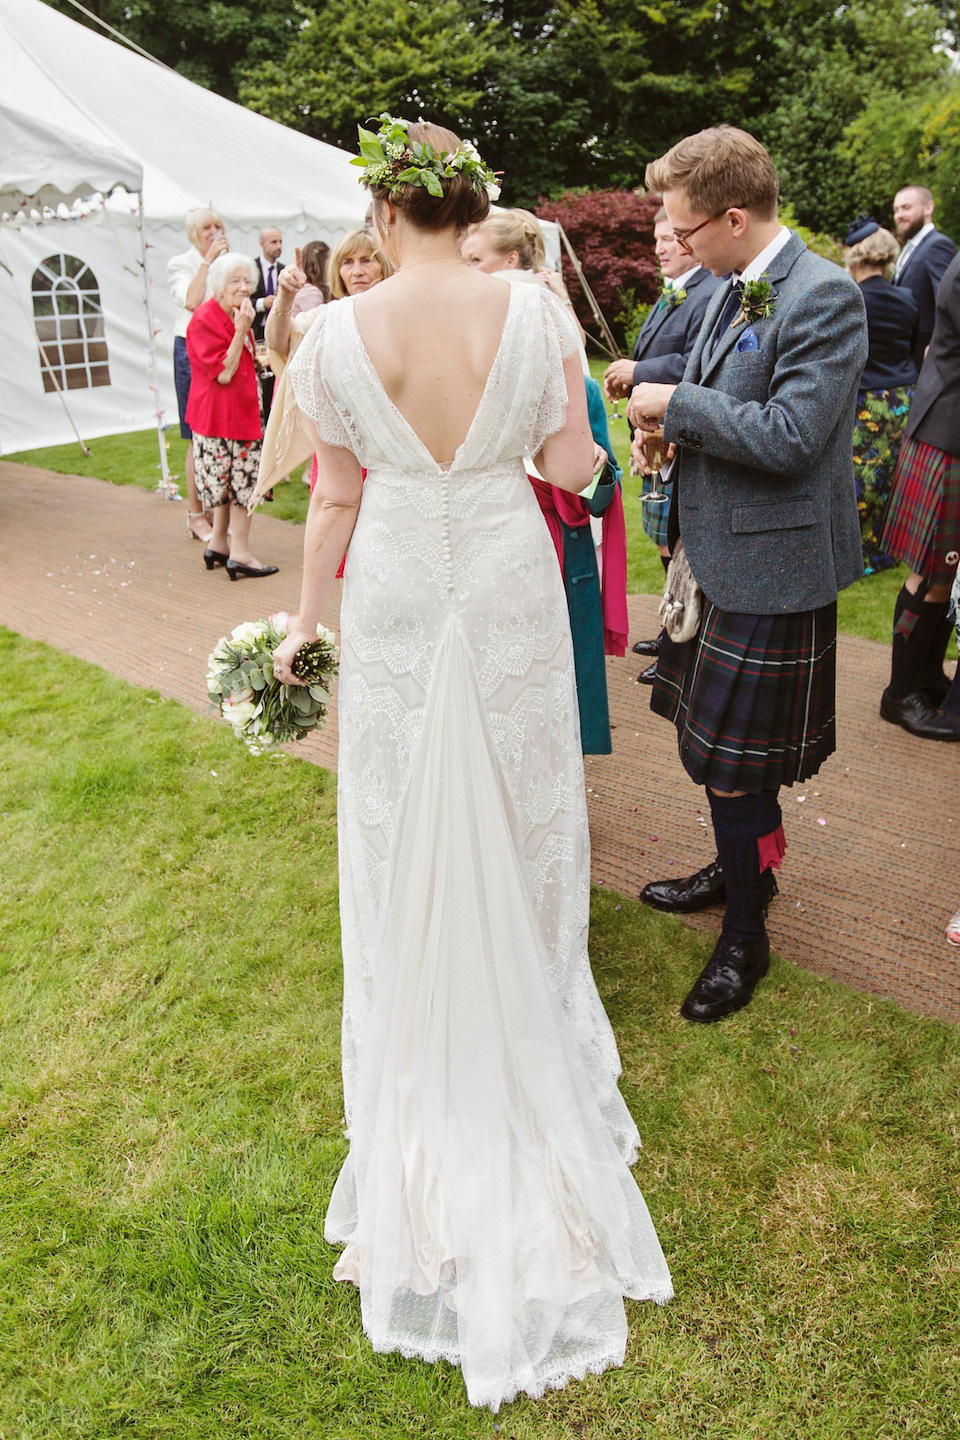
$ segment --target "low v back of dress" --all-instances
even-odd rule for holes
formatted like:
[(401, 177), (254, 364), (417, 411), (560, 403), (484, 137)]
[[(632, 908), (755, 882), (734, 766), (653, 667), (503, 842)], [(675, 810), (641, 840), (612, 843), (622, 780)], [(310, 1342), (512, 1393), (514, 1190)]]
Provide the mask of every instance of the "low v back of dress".
[(522, 464), (563, 422), (566, 400), (562, 363), (576, 339), (560, 304), (539, 286), (512, 287), (503, 336), (473, 422), (450, 467), (439, 465), (388, 398), (362, 343), (349, 300), (324, 307), (290, 368), (298, 403), (328, 443), (352, 449), (368, 473), (347, 560), (341, 614), (339, 845), (344, 988), (343, 1074), (350, 1149), (330, 1203), (326, 1237), (345, 1248), (334, 1274), (358, 1284), (365, 1330), (376, 1348), (460, 1364), (471, 1403), (491, 1406), (622, 1361), (626, 1337), (623, 1295), (665, 1301), (671, 1294), (668, 1269), (629, 1164), (636, 1156), (637, 1131), (617, 1089), (619, 1055), (588, 964), (589, 845), (569, 624), (557, 558)]

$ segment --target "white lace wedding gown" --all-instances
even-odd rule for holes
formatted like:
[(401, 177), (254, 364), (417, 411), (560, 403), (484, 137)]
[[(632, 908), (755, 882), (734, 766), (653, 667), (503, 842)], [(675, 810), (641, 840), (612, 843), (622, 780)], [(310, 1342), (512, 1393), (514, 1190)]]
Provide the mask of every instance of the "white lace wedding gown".
[(623, 1361), (626, 1337), (623, 1296), (666, 1301), (672, 1294), (669, 1273), (643, 1198), (628, 1168), (638, 1148), (637, 1131), (618, 1090), (619, 1058), (587, 959), (590, 857), (568, 613), (555, 551), (521, 461), (563, 424), (566, 393), (561, 365), (576, 339), (561, 305), (540, 286), (512, 286), (502, 340), (473, 423), (449, 468), (438, 465), (387, 396), (361, 341), (349, 298), (323, 308), (290, 367), (297, 401), (330, 445), (351, 448), (368, 472), (346, 565), (341, 616), (339, 806), (340, 900), (344, 970), (343, 1073), (350, 1150), (329, 1205), (326, 1238), (345, 1248), (334, 1274), (359, 1286), (364, 1329), (376, 1349), (460, 1364), (471, 1404), (493, 1407)]

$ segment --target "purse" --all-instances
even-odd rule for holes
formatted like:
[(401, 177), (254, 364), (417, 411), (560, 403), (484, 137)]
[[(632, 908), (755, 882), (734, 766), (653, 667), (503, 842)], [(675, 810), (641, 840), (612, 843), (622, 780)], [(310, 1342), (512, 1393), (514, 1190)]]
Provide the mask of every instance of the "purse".
[(668, 569), (659, 614), (669, 638), (675, 643), (683, 643), (695, 637), (699, 630), (702, 616), (702, 605), (703, 593), (694, 577), (681, 538), (674, 549)]

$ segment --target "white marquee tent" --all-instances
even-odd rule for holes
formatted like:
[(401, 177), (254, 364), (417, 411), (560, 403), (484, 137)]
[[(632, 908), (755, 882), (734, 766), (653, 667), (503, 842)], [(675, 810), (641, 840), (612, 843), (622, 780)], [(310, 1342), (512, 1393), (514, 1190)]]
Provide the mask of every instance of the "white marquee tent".
[[(4, 56), (0, 114), (0, 282), (4, 341), (0, 354), (0, 453), (72, 440), (75, 426), (83, 437), (150, 428), (161, 418), (171, 425), (177, 418), (172, 382), (173, 304), (166, 285), (166, 260), (188, 247), (182, 224), (188, 210), (209, 203), (223, 215), (232, 246), (253, 256), (261, 227), (276, 224), (284, 234), (284, 256), (292, 259), (293, 246), (315, 237), (330, 242), (362, 221), (367, 201), (346, 155), (232, 103), (95, 33), (38, 0), (0, 0), (0, 51)], [(50, 316), (52, 292), (65, 315), (99, 317), (82, 326), (53, 365), (41, 366), (38, 324)], [(103, 205), (82, 205), (54, 219), (43, 207), (64, 208), (79, 196), (107, 192), (118, 184), (128, 193)], [(156, 348), (159, 394), (151, 390), (151, 339)], [(56, 376), (65, 381), (63, 398), (57, 393)]]

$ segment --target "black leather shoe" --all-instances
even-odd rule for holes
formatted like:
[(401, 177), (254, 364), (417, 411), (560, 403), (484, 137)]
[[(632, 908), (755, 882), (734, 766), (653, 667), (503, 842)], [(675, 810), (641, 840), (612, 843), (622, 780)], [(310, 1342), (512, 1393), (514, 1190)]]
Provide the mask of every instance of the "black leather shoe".
[(641, 900), (657, 909), (679, 913), (688, 913), (723, 903), (726, 898), (726, 889), (719, 861), (715, 861), (689, 877), (648, 883), (640, 892)]
[(951, 680), (942, 672), (939, 678), (923, 685), (920, 692), (934, 707), (940, 709), (951, 687)]
[(655, 659), (652, 664), (637, 677), (637, 683), (644, 685), (652, 685), (656, 679), (658, 662)]
[(909, 733), (919, 738), (947, 741), (960, 741), (960, 731), (936, 709), (922, 692), (914, 692), (901, 699), (890, 698), (888, 690), (883, 692), (880, 705), (880, 716), (891, 723), (898, 724)]
[(218, 565), (226, 565), (230, 557), (225, 553), (218, 552), (208, 547), (204, 549), (203, 557), (207, 570), (211, 570)]
[(769, 942), (766, 935), (759, 941), (745, 941), (721, 935), (708, 962), (682, 1004), (680, 1013), (686, 1019), (701, 1023), (711, 1023), (745, 1007), (750, 1001), (757, 985), (769, 970)]
[(275, 566), (258, 567), (247, 565), (228, 559), (226, 563), (226, 570), (231, 581), (236, 581), (239, 577), (256, 578), (266, 577), (278, 573), (279, 567)]
[(640, 640), (634, 643), (632, 647), (633, 653), (640, 655), (654, 657), (660, 654), (662, 635), (662, 630), (654, 639), (648, 640)]

